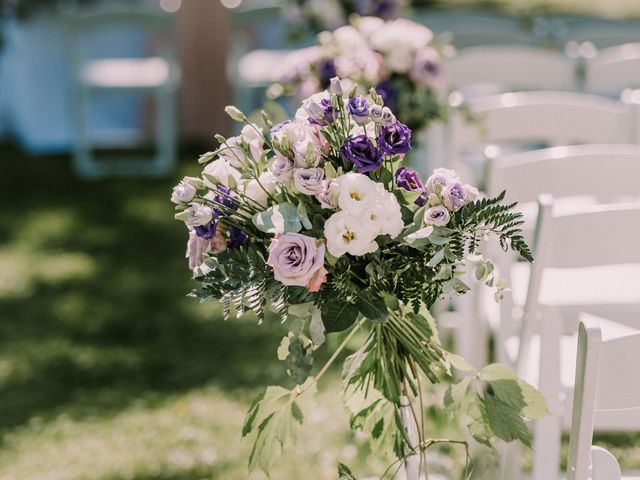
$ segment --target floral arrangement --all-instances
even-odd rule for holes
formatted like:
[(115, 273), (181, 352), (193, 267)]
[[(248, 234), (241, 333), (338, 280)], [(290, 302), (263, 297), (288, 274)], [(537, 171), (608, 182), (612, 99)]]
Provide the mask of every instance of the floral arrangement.
[[(481, 198), (476, 188), (463, 183), (454, 171), (439, 168), (425, 181), (402, 163), (411, 148), (411, 129), (399, 122), (374, 88), (364, 97), (354, 84), (346, 96), (341, 81), (333, 77), (328, 90), (305, 99), (293, 118), (274, 126), (264, 113), (264, 127), (251, 122), (236, 107), (226, 107), (231, 118), (245, 123), (240, 135), (226, 139), (218, 135), (220, 149), (201, 155), (202, 177), (185, 177), (174, 189), (171, 199), (189, 231), (187, 254), (191, 270), (202, 286), (191, 294), (202, 300), (220, 300), (226, 318), (251, 310), (262, 323), (267, 307), (291, 327), (277, 350), (293, 382), (293, 388), (270, 386), (254, 402), (246, 418), (243, 435), (254, 434), (255, 441), (248, 465), (268, 471), (279, 452), (293, 440), (317, 383), (358, 331), (366, 335), (364, 343), (344, 364), (344, 389), (351, 415), (351, 427), (369, 433), (373, 446), (402, 460), (436, 443), (428, 439), (423, 425), (417, 428), (419, 442), (404, 434), (408, 416), (398, 414), (400, 407), (417, 403), (422, 411), (422, 382), (452, 382), (444, 400), (450, 411), (467, 420), (473, 438), (488, 445), (497, 440), (531, 442), (525, 420), (545, 415), (547, 409), (538, 393), (507, 369), (496, 364), (477, 371), (441, 345), (429, 308), (440, 298), (465, 293), (469, 288), (460, 278), (471, 255), (477, 280), (497, 288), (498, 298), (506, 287), (495, 276), (491, 262), (477, 253), (480, 241), (493, 235), (504, 249), (512, 248), (530, 261), (532, 256), (520, 234), (521, 214), (513, 211), (514, 204), (503, 204), (503, 196)], [(313, 376), (314, 353), (325, 341), (326, 335), (344, 331), (346, 336), (327, 363)], [(346, 466), (340, 465), (341, 478), (354, 478)], [(459, 383), (452, 383), (456, 370)]]
[(426, 27), (407, 19), (384, 20), (376, 17), (351, 17), (351, 23), (331, 32), (327, 31), (318, 34), (318, 45), (291, 52), (287, 57), (281, 71), (280, 80), (270, 91), (272, 95), (283, 93), (287, 95), (295, 94), (297, 98), (304, 98), (328, 87), (330, 79), (335, 76), (342, 78), (343, 82), (360, 85), (364, 94), (373, 86), (387, 106), (393, 110), (401, 121), (414, 131), (424, 128), (432, 121), (446, 116), (446, 83), (442, 63), (442, 57), (447, 45), (436, 45), (432, 31)]

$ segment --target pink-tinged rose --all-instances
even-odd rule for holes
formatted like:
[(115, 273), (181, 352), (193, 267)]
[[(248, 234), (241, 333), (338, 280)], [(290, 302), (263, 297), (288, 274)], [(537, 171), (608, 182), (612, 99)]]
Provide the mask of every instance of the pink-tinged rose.
[(269, 248), (269, 257), (266, 263), (274, 269), (274, 278), (287, 286), (302, 286), (312, 291), (317, 291), (326, 280), (326, 271), (324, 267), (325, 244), (313, 238), (297, 233), (286, 233), (273, 239)]
[(313, 276), (309, 281), (306, 286), (306, 287), (310, 292), (314, 293), (320, 291), (321, 285), (327, 281), (327, 276), (328, 272), (323, 265)]

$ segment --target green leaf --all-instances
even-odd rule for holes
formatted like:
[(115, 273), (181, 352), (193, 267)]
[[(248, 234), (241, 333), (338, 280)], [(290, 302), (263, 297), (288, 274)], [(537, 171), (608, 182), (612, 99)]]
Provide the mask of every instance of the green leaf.
[(273, 206), (262, 212), (257, 213), (252, 217), (252, 221), (257, 228), (266, 233), (278, 233), (299, 232), (302, 228), (302, 222), (296, 206), (291, 203), (283, 203)]
[(303, 412), (295, 401), (294, 400), (291, 404), (291, 409), (293, 417), (301, 424), (303, 423), (304, 419)]
[(388, 315), (388, 310), (385, 302), (383, 298), (377, 295), (363, 292), (357, 297), (356, 302), (358, 309), (363, 316), (373, 322), (378, 323), (383, 323), (387, 321)]
[(445, 393), (444, 399), (444, 403), (445, 407), (449, 408), (454, 410), (459, 407), (463, 400), (467, 392), (472, 379), (472, 377), (467, 376), (469, 377), (465, 377), (457, 383), (450, 385)]
[(263, 419), (279, 408), (279, 404), (282, 403), (283, 399), (290, 395), (290, 391), (278, 386), (270, 386), (254, 400), (246, 416), (242, 431), (242, 436), (244, 437), (252, 431), (256, 419)]
[(312, 343), (302, 334), (291, 336), (288, 351), (289, 349), (289, 355), (287, 359), (288, 369), (289, 374), (298, 385), (302, 384), (308, 377), (313, 365), (312, 348)]
[(358, 308), (355, 304), (344, 302), (329, 301), (321, 305), (321, 315), (323, 324), (324, 324), (326, 333), (339, 332), (347, 329), (357, 320), (359, 312)]
[(338, 476), (339, 474), (338, 480), (357, 480), (350, 469), (345, 465), (341, 463), (339, 463), (338, 468)]
[(507, 442), (518, 440), (530, 448), (532, 444), (532, 435), (521, 415), (521, 411), (526, 405), (520, 388), (515, 380), (497, 380), (486, 384), (481, 404), (481, 410), (483, 418), (487, 423), (495, 436)]
[(325, 327), (322, 320), (322, 315), (320, 310), (314, 307), (311, 314), (311, 320), (309, 326), (309, 331), (310, 337), (313, 343), (315, 348), (317, 348), (323, 344), (326, 340), (325, 331)]

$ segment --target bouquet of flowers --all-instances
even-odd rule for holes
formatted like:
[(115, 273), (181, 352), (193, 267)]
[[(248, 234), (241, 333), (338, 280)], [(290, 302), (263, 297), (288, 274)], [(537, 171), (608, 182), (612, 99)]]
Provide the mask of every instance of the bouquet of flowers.
[(446, 82), (442, 65), (442, 57), (447, 45), (436, 45), (432, 31), (422, 25), (406, 19), (385, 20), (375, 17), (351, 17), (351, 24), (337, 28), (334, 32), (325, 31), (318, 35), (319, 45), (294, 51), (288, 55), (282, 68), (280, 82), (270, 89), (271, 95), (295, 93), (298, 98), (303, 98), (328, 87), (330, 79), (335, 76), (342, 78), (343, 82), (360, 85), (364, 94), (373, 86), (387, 106), (393, 110), (401, 121), (414, 131), (424, 128), (432, 121), (444, 117), (446, 113)]
[[(406, 414), (407, 405), (422, 401), (421, 381), (452, 381), (455, 368), (461, 381), (451, 385), (444, 400), (451, 412), (461, 412), (476, 440), (489, 444), (496, 439), (531, 442), (525, 420), (545, 414), (544, 402), (537, 392), (504, 367), (492, 365), (478, 372), (441, 345), (429, 308), (441, 297), (461, 294), (470, 289), (461, 278), (466, 260), (472, 255), (475, 277), (496, 289), (498, 298), (505, 287), (495, 276), (491, 262), (478, 254), (480, 240), (493, 235), (504, 249), (512, 248), (530, 261), (532, 255), (520, 234), (521, 214), (513, 211), (514, 204), (503, 204), (503, 196), (483, 198), (452, 171), (438, 168), (424, 183), (415, 172), (402, 165), (405, 154), (411, 150), (411, 130), (397, 119), (374, 88), (364, 97), (354, 84), (346, 96), (339, 78), (331, 78), (329, 89), (305, 99), (293, 119), (273, 126), (265, 113), (263, 117), (264, 127), (250, 122), (236, 107), (226, 107), (231, 118), (246, 123), (239, 136), (226, 139), (218, 135), (219, 149), (201, 156), (202, 177), (185, 177), (174, 189), (171, 199), (176, 205), (176, 218), (185, 222), (189, 232), (187, 255), (195, 278), (203, 285), (191, 294), (202, 300), (219, 299), (227, 319), (234, 309), (237, 317), (250, 309), (261, 323), (268, 307), (291, 326), (277, 351), (295, 385), (292, 389), (271, 386), (255, 400), (246, 418), (243, 435), (256, 434), (249, 465), (267, 471), (280, 451), (295, 437), (296, 427), (303, 422), (306, 404), (316, 384), (358, 331), (366, 334), (366, 340), (344, 365), (344, 390), (352, 416), (351, 427), (369, 432), (374, 446), (403, 460), (431, 446), (422, 426), (412, 438), (405, 429), (414, 417)], [(312, 378), (313, 355), (329, 333), (350, 331), (326, 364)], [(340, 466), (344, 477), (350, 479), (347, 467)]]

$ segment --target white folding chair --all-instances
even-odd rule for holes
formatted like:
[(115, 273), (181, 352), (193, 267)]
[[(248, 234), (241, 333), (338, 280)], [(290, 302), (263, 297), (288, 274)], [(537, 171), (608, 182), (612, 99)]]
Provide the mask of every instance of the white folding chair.
[(585, 91), (604, 94), (618, 94), (626, 88), (640, 88), (640, 43), (628, 43), (599, 50), (597, 55), (585, 61)]
[(588, 17), (580, 19), (565, 21), (564, 36), (565, 43), (571, 41), (584, 42), (588, 41), (598, 48), (605, 48), (626, 43), (635, 42), (640, 42), (640, 30), (636, 21), (629, 21), (607, 20), (602, 18)]
[[(638, 125), (633, 114), (637, 107), (616, 100), (588, 94), (571, 92), (532, 91), (528, 92), (508, 93), (469, 100), (467, 106), (479, 120), (479, 125), (467, 123), (460, 115), (452, 116), (448, 126), (443, 131), (442, 137), (443, 163), (447, 166), (454, 166), (465, 151), (478, 151), (491, 144), (517, 145), (521, 149), (532, 146), (552, 146), (591, 143), (638, 143)], [(482, 166), (483, 160), (475, 156), (476, 170)]]
[(536, 90), (570, 90), (574, 88), (574, 62), (561, 52), (524, 45), (487, 45), (462, 49), (453, 57), (446, 61), (445, 70), (449, 85), (462, 91), (466, 96), (479, 92), (497, 93), (503, 91)]
[[(640, 187), (635, 179), (640, 178), (640, 145), (600, 144), (556, 147), (520, 153), (489, 159), (486, 172), (486, 191), (488, 196), (495, 196), (505, 189), (507, 202), (518, 202), (517, 208), (524, 216), (523, 234), (530, 245), (538, 211), (537, 201), (540, 193), (553, 195), (556, 208), (563, 212), (579, 211), (586, 205), (617, 202), (640, 197)], [(498, 361), (512, 364), (515, 357), (509, 357), (505, 349), (505, 341), (516, 333), (524, 298), (523, 288), (516, 288), (515, 294), (520, 296), (514, 305), (511, 292), (507, 293), (499, 305), (487, 297), (480, 297), (481, 305), (477, 306), (481, 318), (475, 318), (468, 323), (488, 322), (496, 336), (495, 348)], [(500, 276), (511, 283), (512, 269), (519, 280), (526, 276), (528, 265), (517, 263), (518, 258), (499, 252), (487, 255), (495, 260)], [(467, 324), (462, 331), (477, 328)]]
[[(86, 177), (99, 177), (109, 175), (160, 175), (168, 173), (175, 163), (177, 134), (175, 125), (176, 93), (179, 82), (179, 69), (175, 57), (170, 15), (158, 9), (115, 2), (87, 11), (81, 10), (70, 15), (68, 21), (72, 35), (72, 48), (74, 69), (75, 121), (74, 167), (79, 174)], [(152, 159), (120, 159), (98, 160), (93, 151), (96, 146), (112, 148), (130, 147), (140, 143), (140, 132), (114, 130), (98, 132), (90, 129), (88, 109), (91, 98), (108, 92), (151, 94), (155, 102), (155, 126), (154, 143), (156, 151)], [(148, 33), (157, 44), (156, 54), (142, 58), (93, 58), (87, 51), (85, 37), (123, 26), (132, 27)]]
[(618, 336), (610, 336), (602, 319), (588, 315), (582, 315), (578, 333), (578, 338), (572, 418), (567, 473), (567, 480), (621, 480), (621, 471), (618, 462), (610, 453), (601, 447), (593, 446), (593, 433), (601, 416), (616, 417), (623, 424), (633, 423), (637, 428), (640, 417), (640, 377), (637, 373), (637, 365), (640, 360), (640, 332)]
[[(573, 392), (572, 360), (575, 349), (575, 329), (579, 312), (587, 312), (615, 319), (607, 324), (607, 329), (619, 336), (637, 331), (628, 325), (640, 326), (634, 319), (640, 318), (640, 251), (637, 247), (637, 235), (640, 228), (640, 203), (634, 203), (592, 206), (578, 213), (561, 213), (554, 209), (552, 197), (541, 195), (535, 242), (535, 263), (530, 266), (529, 280), (518, 284), (513, 277), (514, 302), (517, 290), (527, 290), (518, 353), (517, 369), (521, 376), (538, 385), (553, 415), (536, 422), (533, 455), (533, 480), (553, 480), (559, 478), (561, 432), (569, 427), (569, 399)], [(601, 415), (598, 419), (598, 428), (612, 431), (640, 429), (640, 415), (628, 417), (625, 422), (618, 416)]]

